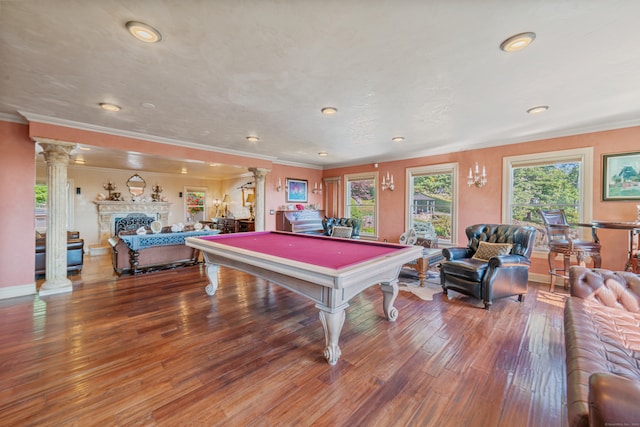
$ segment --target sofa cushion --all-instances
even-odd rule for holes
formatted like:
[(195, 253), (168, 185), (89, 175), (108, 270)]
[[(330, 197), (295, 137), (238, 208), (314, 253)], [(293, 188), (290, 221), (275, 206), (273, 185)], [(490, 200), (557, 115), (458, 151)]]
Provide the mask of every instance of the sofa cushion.
[(636, 313), (640, 313), (640, 277), (634, 273), (628, 272), (615, 272), (603, 269), (590, 269), (585, 267), (575, 266), (570, 268), (570, 283), (571, 295), (589, 301), (601, 304), (608, 307), (612, 307)]

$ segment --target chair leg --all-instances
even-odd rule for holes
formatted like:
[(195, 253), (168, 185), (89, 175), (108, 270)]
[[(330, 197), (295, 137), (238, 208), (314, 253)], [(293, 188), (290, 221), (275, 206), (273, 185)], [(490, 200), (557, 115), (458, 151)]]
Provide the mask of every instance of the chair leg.
[(554, 292), (556, 277), (555, 269), (554, 267), (555, 263), (555, 259), (556, 253), (550, 251), (548, 255), (548, 259), (550, 276), (550, 287), (549, 292)]
[(564, 283), (564, 290), (568, 290), (569, 286), (569, 282), (568, 275), (570, 267), (570, 255), (564, 255), (564, 269), (563, 273)]

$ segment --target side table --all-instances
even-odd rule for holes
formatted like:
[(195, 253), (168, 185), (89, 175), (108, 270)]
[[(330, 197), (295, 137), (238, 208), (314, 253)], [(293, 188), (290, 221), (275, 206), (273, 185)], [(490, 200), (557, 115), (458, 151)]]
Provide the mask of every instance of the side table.
[(424, 282), (427, 277), (427, 273), (431, 265), (435, 263), (444, 259), (441, 249), (435, 248), (424, 248), (422, 256), (410, 263), (405, 264), (404, 266), (416, 270), (418, 273), (418, 277), (420, 281), (420, 286), (424, 288)]

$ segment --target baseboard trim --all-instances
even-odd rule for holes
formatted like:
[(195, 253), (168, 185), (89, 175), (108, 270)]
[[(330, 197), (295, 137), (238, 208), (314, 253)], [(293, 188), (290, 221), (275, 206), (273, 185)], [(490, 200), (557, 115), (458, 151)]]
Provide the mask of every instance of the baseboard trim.
[(19, 285), (0, 288), (0, 299), (7, 299), (36, 294), (36, 283), (31, 283), (29, 284)]
[(547, 273), (543, 274), (537, 273), (531, 273), (530, 271), (529, 276), (529, 280), (534, 282), (541, 283), (550, 284), (551, 280), (550, 279), (550, 275)]

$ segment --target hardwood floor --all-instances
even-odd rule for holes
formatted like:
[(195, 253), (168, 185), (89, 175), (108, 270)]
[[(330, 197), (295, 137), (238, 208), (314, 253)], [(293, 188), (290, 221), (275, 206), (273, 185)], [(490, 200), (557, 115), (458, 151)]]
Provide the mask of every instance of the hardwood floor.
[(340, 341), (343, 356), (334, 368), (327, 364), (322, 355), (324, 336), (317, 310), (309, 300), (249, 275), (221, 267), (220, 288), (213, 298), (203, 291), (207, 281), (201, 266), (116, 278), (106, 257), (88, 257), (82, 275), (72, 276), (74, 293), (45, 297), (23, 297), (0, 301), (0, 425), (22, 426), (37, 425), (164, 425), (287, 426), (291, 425), (380, 426), (566, 426), (564, 351), (562, 317), (564, 293), (548, 294), (545, 285), (532, 284), (522, 305), (513, 298), (496, 301), (489, 312), (483, 309), (481, 302), (452, 292), (450, 301), (437, 294), (432, 301), (424, 301), (409, 292), (401, 292), (395, 304), (401, 315), (396, 323), (387, 322), (382, 311), (382, 293), (374, 286), (352, 300)]

